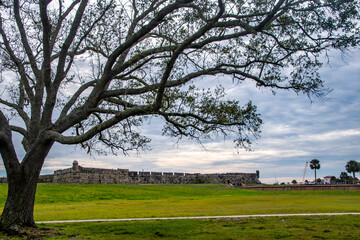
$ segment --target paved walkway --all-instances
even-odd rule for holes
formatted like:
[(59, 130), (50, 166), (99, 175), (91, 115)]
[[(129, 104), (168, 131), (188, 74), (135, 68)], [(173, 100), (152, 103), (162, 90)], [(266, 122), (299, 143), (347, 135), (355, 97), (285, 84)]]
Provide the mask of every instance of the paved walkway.
[(175, 217), (143, 218), (139, 218), (117, 219), (101, 219), (79, 220), (69, 220), (47, 221), (38, 221), (35, 223), (39, 224), (43, 223), (50, 224), (65, 223), (100, 222), (115, 222), (138, 221), (143, 221), (166, 220), (173, 220), (196, 219), (211, 219), (234, 218), (239, 218), (262, 217), (277, 217), (300, 216), (325, 216), (348, 215), (360, 215), (360, 212), (356, 212), (352, 213), (309, 213), (287, 214), (271, 214), (249, 215), (241, 215), (219, 216), (202, 216), (180, 217)]

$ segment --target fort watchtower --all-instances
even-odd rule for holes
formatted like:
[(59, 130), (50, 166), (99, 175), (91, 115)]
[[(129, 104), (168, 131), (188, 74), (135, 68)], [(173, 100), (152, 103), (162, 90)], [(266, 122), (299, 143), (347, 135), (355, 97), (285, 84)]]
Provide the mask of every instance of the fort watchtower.
[(78, 161), (75, 160), (73, 163), (73, 168), (72, 166), (73, 171), (78, 172), (79, 170), (79, 165)]

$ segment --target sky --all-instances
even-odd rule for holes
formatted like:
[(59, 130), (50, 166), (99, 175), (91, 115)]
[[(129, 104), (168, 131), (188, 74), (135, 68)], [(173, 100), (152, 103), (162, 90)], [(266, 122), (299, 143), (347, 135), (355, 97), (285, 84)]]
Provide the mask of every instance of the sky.
[[(142, 128), (142, 133), (152, 139), (150, 144), (151, 150), (146, 152), (136, 153), (131, 153), (128, 157), (119, 152), (117, 156), (111, 155), (89, 155), (79, 147), (56, 144), (50, 152), (43, 167), (42, 174), (53, 173), (54, 170), (67, 168), (71, 167), (73, 161), (77, 160), (81, 166), (88, 167), (129, 169), (135, 171), (160, 171), (202, 173), (247, 172), (260, 171), (260, 182), (267, 183), (301, 181), (305, 172), (305, 179), (314, 180), (314, 171), (309, 168), (305, 168), (306, 163), (315, 158), (320, 161), (321, 167), (317, 172), (317, 176), (321, 178), (329, 175), (338, 177), (345, 169), (346, 162), (350, 160), (360, 161), (360, 50), (354, 50), (346, 55), (335, 52), (330, 55), (330, 63), (324, 65), (320, 72), (326, 87), (333, 89), (325, 101), (314, 98), (310, 100), (307, 96), (289, 91), (277, 91), (276, 95), (272, 94), (270, 90), (256, 88), (254, 83), (250, 81), (230, 88), (226, 93), (229, 99), (237, 99), (244, 103), (251, 99), (256, 106), (264, 122), (260, 139), (255, 139), (251, 151), (236, 150), (232, 140), (220, 138), (213, 141), (200, 144), (194, 141), (182, 140), (178, 142), (174, 139), (161, 135), (162, 121), (156, 118), (150, 118)], [(210, 84), (219, 85), (221, 78), (209, 79)], [(0, 163), (0, 176), (5, 176), (4, 165)], [(22, 153), (20, 146), (16, 146), (20, 158)], [(14, 139), (20, 138), (14, 134)]]

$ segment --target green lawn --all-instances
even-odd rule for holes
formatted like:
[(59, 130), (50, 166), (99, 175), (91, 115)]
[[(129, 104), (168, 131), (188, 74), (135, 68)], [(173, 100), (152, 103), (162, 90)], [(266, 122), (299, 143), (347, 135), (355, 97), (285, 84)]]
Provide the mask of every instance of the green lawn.
[(4, 235), (0, 233), (0, 239), (9, 240), (31, 239), (58, 240), (72, 239), (81, 240), (85, 239), (102, 240), (139, 240), (162, 239), (166, 240), (177, 239), (185, 240), (189, 239), (196, 240), (237, 240), (241, 239), (248, 240), (266, 240), (271, 239), (304, 240), (320, 239), (345, 240), (353, 240), (360, 239), (360, 231), (359, 216), (300, 216), (295, 217), (278, 217), (231, 219), (207, 220), (179, 220), (161, 221), (131, 222), (89, 223), (57, 224), (39, 224), (40, 230), (29, 230), (27, 236), (19, 237), (12, 237)]
[[(37, 192), (35, 208), (35, 217), (36, 221), (49, 220), (94, 219), (189, 216), (224, 215), (291, 213), (360, 212), (360, 191), (292, 191), (266, 192), (229, 188), (223, 185), (81, 185), (39, 184)], [(275, 217), (239, 219), (204, 220), (183, 220), (136, 222), (62, 224), (54, 225), (40, 223), (40, 227), (60, 229), (47, 231), (34, 232), (34, 239), (41, 239), (41, 234), (47, 235), (42, 239), (193, 239), (360, 239), (360, 216), (347, 216)], [(5, 204), (7, 185), (0, 185), (0, 208)], [(21, 238), (10, 238), (0, 234), (0, 239), (23, 239)]]
[[(280, 213), (304, 213), (339, 212), (360, 212), (360, 191), (294, 191), (264, 192), (232, 188), (222, 185), (77, 185), (39, 184), (37, 192), (35, 207), (35, 220), (39, 221), (48, 220), (96, 219), (151, 217), (195, 216), (222, 215), (263, 214)], [(6, 185), (0, 185), (0, 207), (4, 206), (6, 194)]]
[(75, 224), (72, 225), (66, 224), (51, 227), (59, 227), (63, 229), (62, 236), (53, 239), (68, 239), (67, 236), (75, 236), (79, 239), (130, 239), (191, 239), (198, 240), (221, 239), (227, 240), (234, 239), (252, 239), (256, 240), (271, 239), (345, 239), (349, 240), (360, 239), (360, 230), (359, 217), (353, 216), (338, 216), (336, 217), (300, 217), (282, 218), (278, 217), (264, 218), (256, 218), (232, 220), (184, 220), (143, 222), (109, 223)]

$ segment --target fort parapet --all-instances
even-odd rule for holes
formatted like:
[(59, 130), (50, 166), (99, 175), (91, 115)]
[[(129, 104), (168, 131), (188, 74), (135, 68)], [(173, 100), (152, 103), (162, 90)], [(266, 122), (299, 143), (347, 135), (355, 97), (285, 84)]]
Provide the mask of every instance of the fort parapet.
[(166, 172), (158, 172), (130, 171), (127, 169), (112, 169), (90, 168), (86, 168), (79, 165), (77, 161), (74, 161), (72, 168), (57, 170), (53, 174), (41, 175), (39, 179), (39, 183), (64, 183), (87, 184), (203, 184), (207, 183), (222, 184), (232, 183), (233, 184), (241, 184), (260, 183), (259, 178), (259, 172), (253, 173), (217, 173), (211, 174)]

